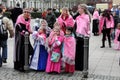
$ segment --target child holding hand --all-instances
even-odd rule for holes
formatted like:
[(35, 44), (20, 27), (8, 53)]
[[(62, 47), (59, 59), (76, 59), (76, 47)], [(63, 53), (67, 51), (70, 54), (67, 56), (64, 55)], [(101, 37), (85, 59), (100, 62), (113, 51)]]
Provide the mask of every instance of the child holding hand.
[(46, 38), (46, 29), (42, 27), (41, 27), (37, 30), (39, 31), (34, 31), (32, 35), (33, 38), (35, 42), (34, 43), (34, 52), (32, 56), (30, 64), (30, 68), (36, 70), (45, 71), (46, 67), (48, 54), (46, 48), (45, 50)]
[(60, 26), (56, 25), (55, 25), (51, 34), (53, 35), (49, 36), (48, 43), (50, 49), (48, 53), (49, 53), (48, 56), (47, 64), (46, 71), (48, 73), (55, 72), (56, 73), (60, 73), (61, 67), (61, 59), (62, 55), (61, 51), (61, 47), (63, 39), (63, 38), (60, 34)]

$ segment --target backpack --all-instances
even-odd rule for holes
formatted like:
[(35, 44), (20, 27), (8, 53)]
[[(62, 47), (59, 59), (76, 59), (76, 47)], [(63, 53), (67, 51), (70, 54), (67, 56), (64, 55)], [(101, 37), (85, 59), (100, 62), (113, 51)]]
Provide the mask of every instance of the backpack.
[(7, 40), (8, 39), (8, 35), (7, 28), (3, 22), (3, 17), (4, 16), (0, 17), (0, 40)]

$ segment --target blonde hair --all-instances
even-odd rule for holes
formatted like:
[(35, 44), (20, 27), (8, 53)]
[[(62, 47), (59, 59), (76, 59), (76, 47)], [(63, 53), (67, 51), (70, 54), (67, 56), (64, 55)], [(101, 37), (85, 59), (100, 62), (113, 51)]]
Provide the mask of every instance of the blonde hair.
[(38, 33), (40, 29), (41, 31), (41, 28), (46, 35), (46, 28), (42, 27), (41, 26), (38, 30)]
[(27, 8), (25, 8), (24, 10), (23, 8), (23, 12), (29, 12), (30, 14), (30, 10)]
[(54, 28), (52, 29), (56, 29), (60, 31), (60, 24), (56, 21), (54, 24)]
[(41, 25), (43, 21), (44, 22), (46, 23), (46, 26), (48, 26), (48, 24), (46, 20), (44, 19), (42, 19), (40, 23)]
[(68, 7), (63, 7), (62, 9), (62, 13), (64, 11), (66, 11), (68, 15), (70, 15)]
[(77, 6), (79, 6), (84, 10), (85, 14), (88, 14), (90, 19), (91, 22), (91, 16), (92, 16), (88, 10), (87, 5), (85, 4), (80, 4)]
[(56, 30), (60, 32), (60, 27), (57, 26), (53, 28), (53, 31)]
[(59, 27), (60, 29), (60, 25), (59, 22), (56, 21), (54, 24), (54, 27)]

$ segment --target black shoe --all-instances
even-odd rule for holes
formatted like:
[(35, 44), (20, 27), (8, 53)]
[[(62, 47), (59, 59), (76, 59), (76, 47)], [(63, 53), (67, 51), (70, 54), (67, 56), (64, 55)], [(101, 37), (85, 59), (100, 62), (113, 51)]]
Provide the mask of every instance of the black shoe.
[(2, 61), (3, 63), (7, 63), (6, 59), (2, 59)]
[(109, 49), (110, 48), (113, 46), (109, 45)]
[(104, 48), (106, 46), (102, 46), (99, 48)]
[(25, 72), (25, 71), (23, 68), (19, 68), (20, 73), (21, 72)]
[(0, 67), (2, 67), (2, 64), (0, 64)]

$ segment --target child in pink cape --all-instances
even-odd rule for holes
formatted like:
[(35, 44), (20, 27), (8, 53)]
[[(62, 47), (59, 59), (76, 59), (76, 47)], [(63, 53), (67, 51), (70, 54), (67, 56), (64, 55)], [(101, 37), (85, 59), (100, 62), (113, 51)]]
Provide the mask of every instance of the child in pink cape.
[[(60, 73), (61, 67), (61, 59), (62, 55), (61, 50), (61, 46), (63, 39), (63, 38), (60, 34), (60, 27), (58, 26), (54, 26), (53, 31), (54, 31), (50, 37), (49, 35), (48, 44), (50, 48), (49, 52), (47, 53), (49, 53), (48, 56), (47, 64), (46, 68), (46, 72), (49, 73), (53, 72), (58, 73)], [(57, 58), (56, 56), (57, 54)]]
[(76, 42), (74, 37), (72, 36), (73, 28), (71, 27), (66, 27), (66, 34), (64, 40), (63, 44), (64, 43), (63, 57), (63, 59), (62, 57), (63, 62), (65, 62), (65, 72), (73, 74), (75, 70), (75, 53), (76, 49), (75, 45), (76, 47)]
[(119, 50), (120, 50), (120, 23), (117, 24), (117, 30), (116, 28), (115, 34), (114, 45), (114, 49)]

